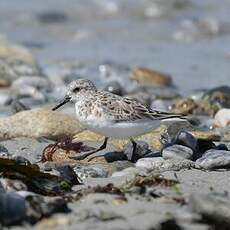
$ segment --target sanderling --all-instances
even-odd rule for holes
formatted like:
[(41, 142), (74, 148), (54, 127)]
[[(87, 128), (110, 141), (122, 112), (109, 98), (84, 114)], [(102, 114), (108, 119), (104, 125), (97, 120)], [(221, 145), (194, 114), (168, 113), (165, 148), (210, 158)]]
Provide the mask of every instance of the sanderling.
[(136, 144), (132, 137), (144, 134), (160, 126), (162, 121), (174, 118), (183, 118), (183, 115), (175, 114), (154, 110), (150, 110), (140, 103), (135, 100), (113, 94), (109, 92), (97, 90), (94, 84), (89, 80), (83, 79), (79, 79), (72, 82), (68, 85), (68, 89), (66, 95), (62, 101), (51, 110), (55, 110), (62, 106), (68, 102), (71, 101), (75, 103), (76, 116), (80, 123), (88, 129), (94, 132), (106, 136), (103, 145), (97, 150), (79, 156), (79, 159), (83, 159), (92, 154), (98, 151), (106, 148), (108, 138), (116, 138), (120, 139), (125, 138), (130, 138), (135, 148)]

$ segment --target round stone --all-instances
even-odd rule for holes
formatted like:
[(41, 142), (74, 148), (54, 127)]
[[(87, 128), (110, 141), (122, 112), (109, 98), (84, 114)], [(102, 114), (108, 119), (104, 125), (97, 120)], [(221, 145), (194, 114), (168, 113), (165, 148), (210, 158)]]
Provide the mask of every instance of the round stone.
[(163, 158), (164, 157), (155, 157), (151, 158), (143, 158), (139, 159), (136, 163), (136, 167), (144, 168), (149, 169), (154, 169), (156, 165), (159, 165), (159, 163), (165, 161)]
[(169, 146), (164, 149), (163, 148), (162, 155), (164, 159), (192, 159), (193, 157), (193, 150), (191, 148), (181, 145), (174, 144), (176, 145)]
[(196, 160), (196, 164), (197, 163), (201, 166), (206, 169), (226, 168), (229, 168), (230, 164), (230, 151), (222, 150), (211, 149), (207, 151), (206, 151), (202, 157)]
[(193, 135), (188, 132), (185, 131), (181, 131), (177, 137), (175, 141), (175, 144), (177, 144), (189, 147), (190, 148), (194, 151), (196, 150), (197, 144), (197, 140)]
[(1, 194), (0, 195), (0, 222), (5, 224), (8, 225), (15, 223), (22, 220), (26, 217), (26, 202), (25, 198), (21, 196), (14, 192), (9, 192)]

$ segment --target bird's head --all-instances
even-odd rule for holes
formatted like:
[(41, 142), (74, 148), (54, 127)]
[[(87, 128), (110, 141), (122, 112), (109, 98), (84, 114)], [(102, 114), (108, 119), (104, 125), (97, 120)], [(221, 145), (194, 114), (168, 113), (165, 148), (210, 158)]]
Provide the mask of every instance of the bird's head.
[(67, 91), (65, 96), (63, 100), (58, 103), (52, 110), (56, 110), (65, 104), (71, 101), (75, 102), (80, 100), (81, 98), (86, 96), (86, 95), (97, 91), (96, 87), (95, 86), (90, 80), (84, 79), (77, 79), (79, 80), (72, 81), (67, 87)]

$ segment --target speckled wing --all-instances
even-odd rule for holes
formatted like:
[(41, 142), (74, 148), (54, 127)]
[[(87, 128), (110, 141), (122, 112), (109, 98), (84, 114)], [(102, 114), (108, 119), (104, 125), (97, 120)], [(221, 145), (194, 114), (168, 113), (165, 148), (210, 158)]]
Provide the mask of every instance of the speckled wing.
[(145, 106), (132, 99), (127, 98), (125, 97), (121, 97), (110, 93), (104, 92), (101, 96), (100, 102), (98, 101), (101, 105), (100, 105), (103, 109), (104, 114), (105, 114), (107, 119), (113, 121), (117, 122), (122, 121), (129, 121), (150, 120), (161, 120), (173, 118), (180, 118), (183, 116), (182, 115), (163, 112), (152, 110), (147, 109)]

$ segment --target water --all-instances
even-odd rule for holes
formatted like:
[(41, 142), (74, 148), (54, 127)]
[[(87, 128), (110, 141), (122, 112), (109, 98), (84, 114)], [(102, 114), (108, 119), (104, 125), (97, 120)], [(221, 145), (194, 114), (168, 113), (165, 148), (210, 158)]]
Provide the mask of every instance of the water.
[[(95, 64), (106, 61), (121, 63), (133, 67), (137, 66), (150, 67), (168, 73), (172, 76), (176, 86), (185, 94), (194, 89), (215, 87), (221, 85), (229, 85), (230, 75), (230, 33), (229, 20), (230, 0), (201, 0), (126, 0), (40, 0), (0, 0), (0, 33), (8, 37), (12, 41), (28, 46), (44, 68), (48, 69), (50, 64), (58, 60), (69, 60), (84, 63)], [(53, 14), (53, 20), (48, 17), (43, 13)]]

